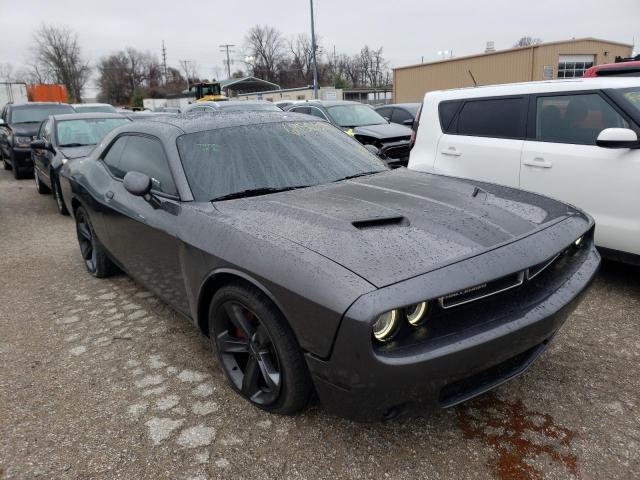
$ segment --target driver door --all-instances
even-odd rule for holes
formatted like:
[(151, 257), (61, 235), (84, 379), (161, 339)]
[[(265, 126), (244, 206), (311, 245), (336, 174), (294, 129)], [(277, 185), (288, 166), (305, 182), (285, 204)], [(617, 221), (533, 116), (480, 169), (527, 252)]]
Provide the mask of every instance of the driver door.
[[(103, 217), (107, 233), (110, 252), (129, 274), (183, 313), (188, 313), (188, 303), (179, 256), (180, 241), (178, 237), (181, 209), (177, 191), (162, 144), (157, 138), (143, 135), (124, 135), (119, 138), (104, 158), (104, 164), (113, 177), (105, 193), (104, 203), (106, 207)], [(123, 184), (123, 178), (129, 170), (143, 173), (152, 178), (152, 193), (161, 199), (161, 208), (154, 208), (144, 198), (135, 196), (126, 191)], [(118, 147), (113, 155), (108, 154), (114, 147)]]
[(604, 128), (635, 128), (627, 117), (598, 92), (577, 92), (573, 94), (538, 95), (532, 98), (534, 113), (530, 118), (535, 130), (534, 140), (526, 140), (523, 148), (520, 184), (521, 188), (550, 196), (577, 206), (593, 216), (596, 222), (596, 243), (600, 246), (623, 251), (637, 251), (640, 238), (640, 223), (638, 212), (640, 201), (640, 189), (637, 182), (640, 177), (640, 149), (613, 149), (596, 146), (596, 137)]

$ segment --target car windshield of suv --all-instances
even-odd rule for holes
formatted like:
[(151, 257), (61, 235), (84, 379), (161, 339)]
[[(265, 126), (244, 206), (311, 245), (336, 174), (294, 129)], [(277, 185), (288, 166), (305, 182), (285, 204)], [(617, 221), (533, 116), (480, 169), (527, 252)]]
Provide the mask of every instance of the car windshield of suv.
[(238, 104), (222, 103), (217, 107), (222, 111), (228, 112), (237, 111), (280, 111), (282, 110), (275, 105), (271, 104), (256, 104), (248, 103), (245, 105)]
[(74, 108), (76, 112), (81, 113), (117, 113), (117, 110), (113, 106), (109, 105), (76, 105)]
[(115, 128), (130, 121), (124, 118), (119, 118), (97, 119), (88, 119), (66, 120), (57, 122), (56, 133), (59, 147), (66, 147), (94, 145), (99, 143), (104, 137), (108, 133)]
[(40, 123), (46, 119), (51, 115), (71, 113), (76, 113), (70, 105), (64, 104), (58, 105), (32, 105), (16, 106), (11, 109), (11, 115), (9, 123)]
[(360, 104), (354, 104), (352, 105), (336, 105), (327, 108), (330, 116), (334, 123), (341, 127), (350, 128), (363, 126), (384, 124), (388, 123), (383, 117), (370, 107)]
[(388, 170), (384, 163), (360, 144), (333, 126), (324, 121), (269, 123), (223, 128), (183, 135), (178, 138), (177, 145), (185, 172), (196, 201), (222, 200), (226, 196), (242, 196), (316, 185)]

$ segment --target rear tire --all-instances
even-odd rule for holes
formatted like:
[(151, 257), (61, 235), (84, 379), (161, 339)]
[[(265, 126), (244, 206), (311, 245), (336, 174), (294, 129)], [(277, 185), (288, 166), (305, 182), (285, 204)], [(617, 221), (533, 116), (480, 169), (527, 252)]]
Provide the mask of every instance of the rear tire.
[(90, 219), (84, 207), (78, 207), (75, 213), (76, 225), (76, 229), (82, 257), (88, 272), (92, 275), (98, 278), (104, 278), (112, 275), (120, 271), (108, 257), (104, 248), (95, 233), (91, 224)]
[(59, 213), (62, 215), (68, 216), (69, 212), (67, 208), (63, 198), (62, 193), (59, 182), (59, 178), (52, 172), (50, 176), (51, 180), (52, 188), (53, 195), (56, 202), (56, 205)]
[(46, 194), (51, 193), (51, 190), (45, 185), (41, 182), (38, 173), (38, 172), (34, 165), (34, 169), (33, 174), (37, 192), (41, 194)]
[(212, 344), (217, 354), (221, 367), (234, 389), (253, 405), (269, 412), (284, 415), (291, 415), (306, 407), (312, 392), (312, 382), (301, 350), (293, 332), (282, 314), (264, 294), (254, 287), (239, 282), (227, 285), (218, 290), (211, 301), (209, 312), (209, 331)]

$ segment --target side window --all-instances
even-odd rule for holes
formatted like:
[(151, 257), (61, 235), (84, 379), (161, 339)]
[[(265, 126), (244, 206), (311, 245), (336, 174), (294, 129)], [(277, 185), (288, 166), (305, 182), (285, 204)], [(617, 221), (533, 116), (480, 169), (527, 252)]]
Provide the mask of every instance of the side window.
[(629, 128), (629, 124), (599, 94), (579, 94), (544, 97), (538, 97), (536, 103), (536, 139), (540, 141), (586, 145), (595, 145), (598, 134), (605, 128)]
[(309, 114), (309, 107), (294, 107), (294, 108), (290, 110), (297, 113)]
[(483, 136), (499, 138), (508, 138), (515, 139), (524, 138), (525, 132), (526, 103), (524, 98), (498, 98), (500, 99), (478, 100), (466, 101), (461, 110), (458, 117), (457, 132), (462, 135)]
[(413, 122), (414, 118), (410, 113), (403, 109), (399, 108), (395, 108), (391, 120), (393, 123), (402, 124), (406, 121), (410, 121), (410, 126)]
[(310, 115), (311, 115), (319, 118), (323, 120), (327, 120), (326, 116), (324, 114), (320, 109), (312, 107), (310, 107), (308, 108)]
[(177, 189), (174, 183), (169, 167), (167, 159), (161, 144), (158, 140), (147, 137), (139, 136), (129, 136), (126, 144), (123, 149), (120, 161), (119, 168), (122, 175), (116, 175), (122, 178), (128, 171), (135, 171), (146, 174), (152, 179), (153, 189), (164, 193), (173, 195), (177, 195)]
[(110, 172), (116, 177), (122, 179), (126, 172), (123, 172), (120, 168), (120, 162), (123, 150), (130, 136), (121, 136), (111, 146), (103, 157), (103, 160)]
[(51, 142), (52, 132), (52, 123), (50, 120), (46, 120), (42, 128), (42, 137), (48, 141)]
[(454, 133), (452, 126), (454, 117), (462, 101), (449, 101), (447, 102), (443, 102), (439, 104), (439, 116), (441, 128), (444, 133)]

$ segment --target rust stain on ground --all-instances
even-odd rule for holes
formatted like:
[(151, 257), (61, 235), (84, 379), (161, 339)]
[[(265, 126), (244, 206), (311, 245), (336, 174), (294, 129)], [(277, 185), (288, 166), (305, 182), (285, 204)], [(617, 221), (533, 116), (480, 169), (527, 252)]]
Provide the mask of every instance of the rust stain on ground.
[(488, 394), (457, 408), (458, 423), (465, 437), (480, 439), (496, 451), (497, 457), (492, 465), (498, 478), (502, 480), (542, 479), (544, 474), (531, 464), (537, 457), (544, 455), (565, 468), (568, 474), (578, 477), (577, 457), (569, 452), (570, 445), (576, 436), (575, 432), (563, 427), (557, 426), (550, 415), (527, 409), (521, 401), (509, 402), (499, 399), (493, 394)]

